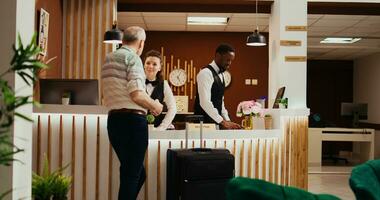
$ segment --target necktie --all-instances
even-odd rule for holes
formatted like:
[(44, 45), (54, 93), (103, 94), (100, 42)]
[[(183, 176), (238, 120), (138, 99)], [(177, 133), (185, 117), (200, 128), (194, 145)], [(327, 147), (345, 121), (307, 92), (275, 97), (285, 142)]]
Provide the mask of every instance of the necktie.
[(151, 81), (147, 79), (146, 80), (146, 84), (150, 84), (149, 83), (153, 85), (151, 86), (156, 86), (158, 84), (158, 80)]

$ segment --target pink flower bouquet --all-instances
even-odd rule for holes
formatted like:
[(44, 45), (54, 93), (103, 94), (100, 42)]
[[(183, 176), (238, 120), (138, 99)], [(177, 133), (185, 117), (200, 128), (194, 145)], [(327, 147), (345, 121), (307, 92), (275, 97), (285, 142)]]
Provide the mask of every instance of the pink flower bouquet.
[(244, 101), (240, 103), (239, 104), (237, 108), (236, 116), (241, 117), (245, 115), (250, 115), (254, 116), (259, 117), (264, 115), (263, 107), (260, 103), (256, 102), (253, 100), (249, 101)]

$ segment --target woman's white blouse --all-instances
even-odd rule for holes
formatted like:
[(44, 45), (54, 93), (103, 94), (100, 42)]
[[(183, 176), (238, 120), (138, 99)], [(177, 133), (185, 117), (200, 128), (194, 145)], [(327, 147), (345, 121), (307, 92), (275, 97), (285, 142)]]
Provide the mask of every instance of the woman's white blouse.
[[(163, 100), (167, 107), (167, 112), (162, 122), (156, 129), (157, 130), (166, 130), (168, 127), (172, 122), (175, 116), (177, 111), (176, 106), (176, 102), (172, 91), (167, 81), (165, 79), (164, 81), (164, 98)], [(146, 86), (146, 90), (149, 96), (151, 95), (155, 87), (148, 83)]]

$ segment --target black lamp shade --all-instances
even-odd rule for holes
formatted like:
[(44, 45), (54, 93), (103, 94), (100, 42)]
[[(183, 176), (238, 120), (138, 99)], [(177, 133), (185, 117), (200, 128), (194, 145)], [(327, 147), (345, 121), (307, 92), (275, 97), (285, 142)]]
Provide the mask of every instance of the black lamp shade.
[(246, 45), (249, 46), (264, 46), (266, 45), (266, 41), (265, 37), (258, 32), (258, 30), (255, 30), (255, 32), (248, 36), (247, 39)]
[(115, 27), (114, 26), (111, 30), (107, 31), (104, 35), (104, 41), (102, 42), (107, 43), (121, 44), (122, 42), (122, 32), (118, 29)]

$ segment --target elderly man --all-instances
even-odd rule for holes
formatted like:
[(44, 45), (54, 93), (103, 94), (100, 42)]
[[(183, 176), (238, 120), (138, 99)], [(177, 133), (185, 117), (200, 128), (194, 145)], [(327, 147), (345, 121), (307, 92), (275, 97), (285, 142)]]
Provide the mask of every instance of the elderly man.
[(120, 177), (119, 200), (135, 200), (145, 180), (145, 170), (143, 166), (143, 162), (148, 143), (148, 131), (146, 117), (147, 109), (153, 114), (158, 116), (162, 111), (164, 105), (152, 99), (147, 95), (145, 81), (146, 79), (142, 62), (139, 56), (142, 54), (146, 37), (144, 29), (134, 26), (128, 28), (124, 31), (123, 44), (121, 48), (107, 55), (101, 74), (103, 91), (104, 103), (109, 109), (107, 125), (108, 134), (110, 142), (120, 161)]

